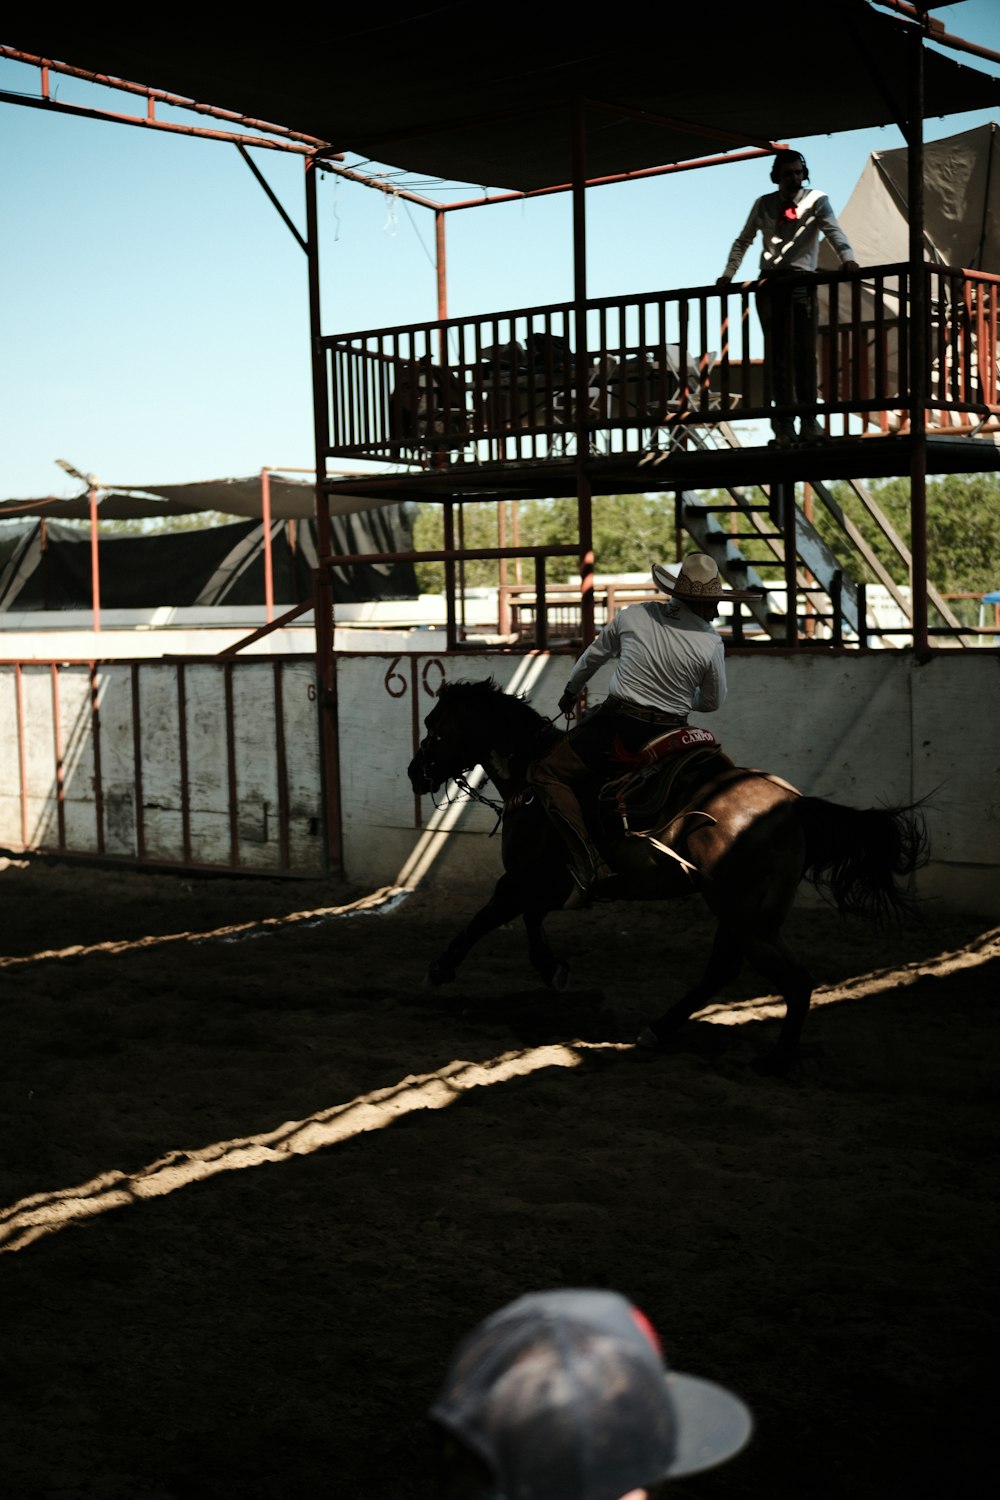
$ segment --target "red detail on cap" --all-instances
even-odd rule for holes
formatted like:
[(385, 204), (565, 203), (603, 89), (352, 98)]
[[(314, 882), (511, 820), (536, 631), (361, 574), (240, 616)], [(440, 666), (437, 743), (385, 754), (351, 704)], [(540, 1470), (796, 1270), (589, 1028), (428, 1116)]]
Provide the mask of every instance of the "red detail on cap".
[(634, 1306), (630, 1306), (630, 1311), (632, 1318), (636, 1325), (649, 1341), (658, 1355), (662, 1356), (663, 1351), (659, 1336), (655, 1328), (649, 1319), (641, 1310)]

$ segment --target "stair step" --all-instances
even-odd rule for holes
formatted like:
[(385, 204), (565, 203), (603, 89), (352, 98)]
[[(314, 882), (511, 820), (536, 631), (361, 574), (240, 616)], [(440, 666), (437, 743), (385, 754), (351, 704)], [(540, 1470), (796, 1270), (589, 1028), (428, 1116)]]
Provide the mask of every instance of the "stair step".
[(716, 528), (704, 537), (704, 546), (709, 547), (722, 547), (728, 543), (743, 540), (757, 540), (784, 541), (784, 533), (777, 531), (770, 532), (757, 530), (740, 532), (735, 532)]
[(766, 513), (771, 509), (767, 504), (759, 505), (735, 504), (714, 504), (686, 503), (684, 509), (685, 514), (696, 516), (717, 513), (728, 513), (747, 514), (759, 512)]

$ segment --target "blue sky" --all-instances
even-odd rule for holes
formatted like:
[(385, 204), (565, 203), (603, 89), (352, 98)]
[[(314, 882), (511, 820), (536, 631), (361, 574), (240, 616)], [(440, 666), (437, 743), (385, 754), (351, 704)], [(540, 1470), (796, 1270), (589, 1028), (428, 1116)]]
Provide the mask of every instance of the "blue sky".
[[(54, 466), (60, 456), (110, 484), (181, 482), (254, 473), (264, 466), (308, 466), (313, 462), (305, 257), (233, 146), (0, 104), (0, 160), (4, 207), (0, 268), (5, 295), (0, 383), (0, 498), (74, 494), (80, 487)], [(588, 196), (588, 279), (593, 297), (713, 282), (754, 197), (768, 188), (766, 164), (752, 161), (592, 191)], [(319, 186), (325, 333), (431, 319), (437, 314), (431, 213), (328, 175)], [(570, 202), (563, 196), (448, 215), (449, 312), (455, 316), (563, 300), (572, 292)], [(871, 152), (903, 145), (897, 128), (795, 142), (808, 156), (813, 181), (842, 210)], [(966, 0), (940, 12), (948, 30), (1000, 52), (1000, 0)], [(295, 222), (304, 227), (303, 173), (299, 159), (258, 151), (254, 157)], [(140, 109), (142, 103), (52, 74), (57, 97), (72, 104), (101, 101), (116, 110)], [(37, 93), (38, 71), (0, 59), (0, 89)], [(925, 123), (927, 140), (970, 128), (991, 116), (972, 112)], [(972, 65), (1000, 74), (1000, 68), (954, 53)]]

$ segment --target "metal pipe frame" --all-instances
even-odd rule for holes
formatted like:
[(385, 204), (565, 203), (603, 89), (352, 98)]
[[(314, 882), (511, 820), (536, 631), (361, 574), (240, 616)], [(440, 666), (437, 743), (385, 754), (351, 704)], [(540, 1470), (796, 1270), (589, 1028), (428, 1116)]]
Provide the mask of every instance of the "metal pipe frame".
[(99, 527), (97, 490), (92, 484), (88, 490), (88, 501), (90, 528), (91, 574), (92, 614), (94, 632), (99, 634), (101, 627), (99, 548)]
[[(220, 107), (205, 104), (151, 87), (79, 68), (72, 65), (26, 53), (0, 43), (0, 57), (38, 67), (42, 74), (42, 102), (64, 108), (49, 98), (48, 73), (55, 72), (118, 91), (134, 94), (147, 99), (147, 117), (143, 120), (137, 117), (116, 115), (105, 111), (86, 112), (125, 123), (152, 125), (167, 129), (176, 128), (155, 119), (152, 110), (157, 102), (259, 130), (312, 150), (320, 148), (327, 152), (330, 147), (319, 139), (270, 122), (261, 121)], [(207, 134), (219, 139), (248, 139), (255, 144), (255, 138), (244, 138), (193, 129), (185, 133)], [(34, 103), (18, 96), (14, 96), (17, 102)]]
[[(334, 602), (330, 569), (320, 566), (314, 573), (314, 619), (323, 793), (324, 845), (331, 874), (343, 873), (343, 824), (340, 779), (337, 678), (334, 656)], [(306, 162), (305, 180), (310, 331), (311, 336), (315, 454), (317, 550), (321, 558), (332, 552), (332, 531), (328, 496), (325, 489), (327, 456), (329, 448), (329, 396), (326, 359), (321, 343), (321, 319), (318, 208), (316, 179), (317, 162)]]
[(272, 624), (274, 617), (274, 590), (271, 521), (270, 470), (266, 467), (261, 470), (261, 492), (263, 539), (265, 596), (265, 617), (268, 625)]
[(911, 595), (914, 650), (925, 654), (928, 648), (927, 553), (927, 409), (929, 334), (928, 324), (929, 302), (924, 260), (923, 46), (921, 33), (914, 31), (912, 41), (913, 56), (909, 90), (909, 120), (906, 134), (908, 149), (908, 204), (911, 299), (910, 382), (911, 490)]

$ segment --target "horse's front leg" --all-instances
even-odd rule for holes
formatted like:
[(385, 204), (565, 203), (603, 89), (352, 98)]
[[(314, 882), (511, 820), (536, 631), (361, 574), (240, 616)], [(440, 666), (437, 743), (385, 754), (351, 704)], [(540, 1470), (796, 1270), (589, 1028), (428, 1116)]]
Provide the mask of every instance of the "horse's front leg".
[(524, 911), (523, 919), (527, 933), (530, 962), (546, 985), (558, 992), (564, 991), (569, 981), (569, 966), (565, 959), (553, 953), (544, 929), (544, 917), (548, 912), (534, 909)]
[(455, 978), (459, 967), (469, 952), (481, 938), (520, 915), (523, 909), (523, 898), (509, 875), (505, 874), (499, 880), (489, 901), (428, 967), (427, 979), (430, 984), (436, 986), (450, 982)]

